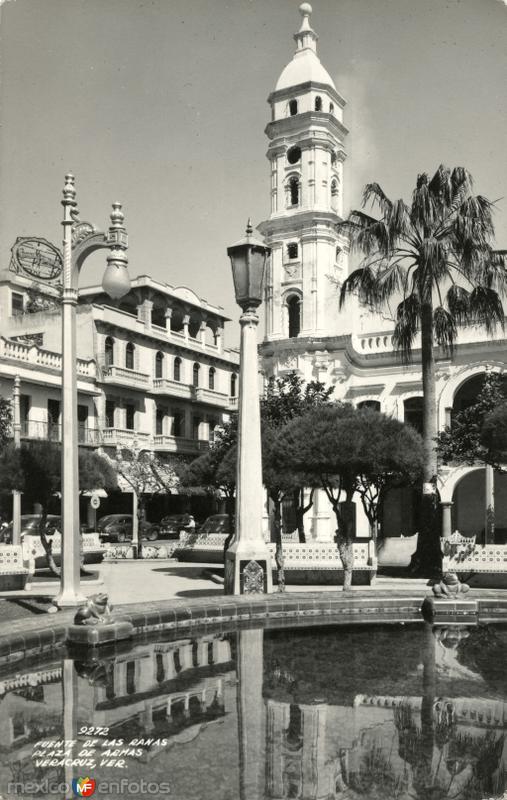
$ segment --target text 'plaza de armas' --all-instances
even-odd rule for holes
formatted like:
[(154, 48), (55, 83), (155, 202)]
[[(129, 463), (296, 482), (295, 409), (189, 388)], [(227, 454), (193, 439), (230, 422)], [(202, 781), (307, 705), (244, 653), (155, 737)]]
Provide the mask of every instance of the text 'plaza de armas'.
[[(301, 29), (295, 34), (296, 50), (268, 98), (272, 113), (267, 125), (269, 171), (266, 175), (266, 206), (270, 212), (257, 227), (271, 251), (265, 289), (265, 333), (259, 348), (259, 370), (265, 377), (294, 371), (306, 380), (318, 380), (334, 386), (335, 398), (360, 406), (366, 405), (422, 428), (422, 382), (417, 346), (410, 366), (403, 365), (392, 344), (392, 321), (351, 300), (339, 311), (338, 286), (349, 273), (348, 238), (336, 228), (349, 211), (343, 208), (343, 191), (346, 180), (346, 104), (317, 54), (317, 36), (311, 26), (309, 5), (303, 3)], [(80, 290), (78, 310), (78, 417), (80, 445), (111, 452), (122, 445), (191, 458), (207, 448), (215, 430), (237, 408), (238, 351), (224, 346), (224, 327), (228, 320), (221, 307), (199, 297), (199, 287), (173, 286), (142, 275), (134, 279), (128, 295), (115, 305), (98, 285)], [(21, 439), (61, 439), (61, 364), (60, 251), (48, 241), (27, 231), (14, 243), (11, 260), (0, 273), (0, 394), (10, 399), (16, 374), (21, 380)], [(479, 326), (461, 327), (452, 359), (443, 352), (437, 354), (438, 427), (448, 424), (452, 411), (466, 407), (475, 397), (487, 370), (505, 371), (507, 342), (501, 330), (493, 337)], [(478, 534), (484, 527), (485, 508), (493, 503), (493, 481), (486, 482), (484, 466), (449, 468), (438, 477), (444, 533)], [(416, 532), (411, 491), (402, 489), (392, 492), (384, 510), (383, 533), (388, 536), (410, 535)], [(319, 492), (306, 521), (308, 541), (331, 541), (335, 529), (326, 498)], [(497, 543), (507, 541), (507, 477), (496, 472), (494, 486)], [(104, 503), (102, 512), (131, 509), (129, 497), (121, 496)], [(368, 525), (359, 502), (356, 506), (356, 536), (368, 536)], [(165, 499), (164, 510), (180, 510), (187, 500), (175, 494)], [(492, 488), (486, 499), (486, 483)]]

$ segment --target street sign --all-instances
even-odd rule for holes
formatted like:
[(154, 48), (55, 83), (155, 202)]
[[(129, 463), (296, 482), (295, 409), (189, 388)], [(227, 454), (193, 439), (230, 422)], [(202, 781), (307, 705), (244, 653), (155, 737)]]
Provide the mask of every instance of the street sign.
[(97, 494), (93, 494), (90, 501), (91, 507), (96, 510), (100, 507), (100, 498)]

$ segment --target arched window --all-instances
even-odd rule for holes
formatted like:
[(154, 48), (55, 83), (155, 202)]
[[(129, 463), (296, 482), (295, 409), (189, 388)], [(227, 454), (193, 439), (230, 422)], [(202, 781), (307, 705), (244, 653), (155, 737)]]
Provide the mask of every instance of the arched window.
[(193, 386), (198, 388), (199, 384), (199, 378), (200, 366), (198, 363), (194, 363), (193, 368)]
[(369, 409), (375, 411), (380, 412), (381, 408), (380, 402), (375, 400), (365, 400), (358, 403), (357, 406), (358, 409)]
[(176, 357), (174, 360), (173, 369), (173, 379), (176, 381), (181, 381), (181, 364), (182, 362), (180, 357)]
[(234, 373), (231, 374), (230, 383), (230, 396), (232, 397), (236, 397), (237, 391), (237, 375)]
[(114, 338), (107, 336), (105, 342), (105, 366), (108, 367), (112, 366), (114, 363)]
[(288, 150), (287, 155), (287, 159), (288, 163), (292, 165), (298, 163), (301, 158), (301, 149), (297, 146), (293, 146)]
[(337, 196), (339, 192), (339, 187), (337, 178), (333, 178), (331, 182), (331, 195), (333, 196)]
[(319, 112), (322, 111), (322, 99), (320, 96), (316, 96), (315, 99), (315, 111)]
[(336, 246), (335, 255), (335, 260), (337, 264), (340, 260), (340, 257), (342, 252), (342, 248), (340, 246)]
[(295, 206), (299, 205), (300, 187), (299, 178), (296, 176), (292, 176), (289, 180), (289, 202), (291, 206)]
[(163, 378), (163, 369), (164, 355), (160, 351), (156, 353), (155, 362), (155, 378)]
[(422, 434), (423, 428), (423, 398), (420, 396), (408, 398), (404, 402), (404, 418), (405, 422), (413, 426), (418, 432)]
[(298, 243), (292, 242), (287, 245), (287, 255), (289, 259), (297, 259), (298, 257)]
[(299, 296), (293, 295), (287, 299), (288, 325), (288, 335), (290, 339), (298, 336), (301, 328), (301, 302)]
[(215, 389), (215, 373), (216, 371), (214, 367), (210, 367), (208, 375), (208, 387), (211, 391)]
[(125, 357), (125, 368), (133, 370), (134, 368), (134, 358), (135, 348), (132, 342), (128, 342), (126, 346)]
[(334, 104), (332, 103), (330, 103), (329, 108), (329, 113), (332, 114), (334, 113)]
[(297, 100), (293, 99), (289, 101), (289, 112), (290, 116), (295, 116), (298, 112), (298, 104)]

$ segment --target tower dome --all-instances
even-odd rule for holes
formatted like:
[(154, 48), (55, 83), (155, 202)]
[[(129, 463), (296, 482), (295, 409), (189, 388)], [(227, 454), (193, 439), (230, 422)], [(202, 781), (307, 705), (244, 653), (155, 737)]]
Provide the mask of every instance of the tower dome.
[(312, 6), (305, 2), (300, 5), (299, 10), (302, 16), (301, 29), (293, 36), (298, 46), (292, 59), (283, 70), (276, 84), (275, 92), (287, 89), (310, 81), (315, 83), (326, 84), (336, 91), (335, 85), (331, 77), (318, 58), (316, 50), (317, 35), (310, 26), (310, 16), (312, 12)]

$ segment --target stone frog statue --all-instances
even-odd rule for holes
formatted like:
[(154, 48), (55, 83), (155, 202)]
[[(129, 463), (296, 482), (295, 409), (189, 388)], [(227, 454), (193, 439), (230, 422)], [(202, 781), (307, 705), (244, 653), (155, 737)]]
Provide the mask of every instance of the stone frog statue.
[(74, 624), (79, 625), (89, 625), (106, 624), (112, 622), (112, 608), (108, 601), (108, 596), (104, 593), (99, 593), (88, 598), (85, 604), (78, 609), (74, 618)]
[(440, 582), (435, 583), (432, 587), (432, 591), (436, 598), (443, 599), (456, 599), (460, 594), (464, 594), (468, 592), (470, 587), (465, 583), (461, 583), (456, 573), (452, 572), (449, 572), (444, 574)]

